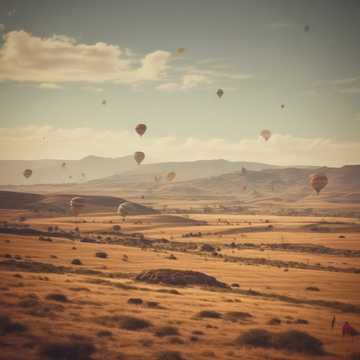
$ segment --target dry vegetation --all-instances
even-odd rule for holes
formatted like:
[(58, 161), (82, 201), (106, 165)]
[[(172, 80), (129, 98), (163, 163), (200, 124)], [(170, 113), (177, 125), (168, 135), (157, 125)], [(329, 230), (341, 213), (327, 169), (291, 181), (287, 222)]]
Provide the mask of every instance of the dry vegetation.
[[(27, 212), (19, 222), (20, 209), (0, 213), (0, 329), (1, 359), (127, 359), (184, 360), (197, 359), (301, 360), (319, 358), (324, 360), (359, 359), (360, 337), (342, 337), (340, 328), (346, 320), (356, 329), (360, 329), (360, 236), (358, 220), (353, 218), (326, 218), (188, 213), (184, 216), (151, 214), (126, 218), (125, 222), (110, 213), (90, 213), (79, 218), (67, 217), (42, 217)], [(333, 330), (330, 323), (335, 314), (336, 320)]]

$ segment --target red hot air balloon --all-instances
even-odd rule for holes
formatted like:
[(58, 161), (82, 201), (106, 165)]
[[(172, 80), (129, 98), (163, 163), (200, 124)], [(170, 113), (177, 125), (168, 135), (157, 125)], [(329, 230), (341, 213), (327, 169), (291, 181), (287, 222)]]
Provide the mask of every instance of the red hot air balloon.
[(135, 151), (134, 158), (138, 165), (142, 164), (141, 163), (145, 158), (145, 154), (143, 152), (137, 151), (136, 153)]
[(310, 179), (310, 184), (317, 194), (319, 194), (322, 189), (328, 184), (328, 179), (326, 175), (324, 174), (314, 174), (310, 176), (309, 181)]
[(262, 130), (260, 134), (265, 140), (266, 141), (267, 141), (271, 138), (272, 134), (270, 130), (266, 129)]
[(143, 136), (146, 131), (147, 127), (145, 124), (138, 124), (135, 129), (137, 133), (141, 136)]

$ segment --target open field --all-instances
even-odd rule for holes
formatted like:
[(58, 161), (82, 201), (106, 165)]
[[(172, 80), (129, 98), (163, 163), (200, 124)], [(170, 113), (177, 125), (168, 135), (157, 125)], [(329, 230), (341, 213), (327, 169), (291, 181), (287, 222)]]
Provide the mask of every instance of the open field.
[[(238, 337), (252, 329), (265, 329), (276, 333), (291, 330), (298, 330), (308, 333), (321, 341), (325, 352), (321, 359), (342, 359), (360, 350), (359, 337), (342, 337), (340, 328), (346, 320), (356, 329), (360, 329), (360, 222), (353, 218), (330, 218), (220, 214), (152, 214), (127, 217), (126, 221), (110, 212), (98, 212), (86, 213), (77, 218), (70, 216), (44, 217), (21, 210), (1, 210), (0, 216), (0, 242), (1, 312), (17, 325), (13, 331), (5, 331), (0, 339), (3, 359), (55, 359), (51, 346), (73, 346), (72, 351), (80, 351), (79, 359), (283, 359), (312, 359), (318, 356), (303, 350), (251, 347), (239, 343)], [(135, 278), (142, 272), (157, 269), (193, 270), (212, 276), (225, 285), (219, 287), (192, 284), (160, 283), (148, 283)], [(335, 328), (330, 328), (333, 314), (336, 318)], [(73, 262), (74, 258), (80, 260), (80, 266)], [(29, 229), (38, 231), (30, 234)]]

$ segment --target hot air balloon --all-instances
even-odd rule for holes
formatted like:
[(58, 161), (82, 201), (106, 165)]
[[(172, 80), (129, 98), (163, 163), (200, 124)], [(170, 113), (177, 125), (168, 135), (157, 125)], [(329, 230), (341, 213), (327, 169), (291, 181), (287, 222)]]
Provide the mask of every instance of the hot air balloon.
[(61, 168), (65, 168), (66, 166), (66, 162), (63, 162), (61, 166), (63, 167)]
[(314, 175), (310, 175), (309, 180), (312, 187), (316, 192), (318, 195), (322, 189), (328, 184), (328, 179), (326, 175), (324, 174), (312, 174)]
[(81, 173), (81, 177), (84, 178), (86, 177), (86, 174), (85, 173)]
[(102, 100), (102, 105), (106, 105), (107, 103), (107, 101), (106, 100)]
[(72, 212), (77, 217), (85, 206), (85, 199), (81, 197), (75, 197), (70, 200), (70, 208)]
[(139, 151), (135, 152), (134, 157), (134, 158), (136, 161), (139, 166), (144, 159), (145, 157), (145, 154), (142, 152)]
[(23, 176), (27, 179), (31, 177), (32, 176), (32, 172), (34, 172), (30, 169), (25, 169), (23, 172)]
[(130, 206), (131, 204), (127, 202), (124, 202), (119, 205), (117, 210), (117, 214), (125, 218), (129, 213)]
[(184, 48), (177, 48), (176, 51), (176, 55), (181, 55), (187, 50)]
[(219, 98), (221, 98), (223, 96), (224, 92), (222, 89), (218, 89), (216, 93)]
[(267, 141), (271, 138), (272, 134), (270, 130), (266, 129), (262, 130), (260, 134), (265, 140), (266, 141)]
[(309, 25), (305, 25), (304, 27), (304, 31), (307, 32), (310, 30), (310, 26)]
[(281, 108), (284, 109), (285, 107), (285, 105), (283, 104), (281, 104)]
[(146, 131), (147, 127), (145, 124), (138, 124), (135, 129), (137, 133), (141, 136), (143, 136)]
[(172, 171), (173, 172), (169, 172), (167, 175), (167, 180), (170, 182), (174, 180), (176, 176), (176, 173)]

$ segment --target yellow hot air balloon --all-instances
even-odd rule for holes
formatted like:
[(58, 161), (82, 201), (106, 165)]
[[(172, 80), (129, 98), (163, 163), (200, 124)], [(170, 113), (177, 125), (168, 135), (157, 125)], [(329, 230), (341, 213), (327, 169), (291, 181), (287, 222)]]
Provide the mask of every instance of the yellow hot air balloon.
[(147, 126), (144, 124), (138, 124), (135, 129), (137, 133), (141, 136), (143, 136), (147, 129)]
[(31, 177), (33, 172), (31, 169), (25, 169), (23, 172), (23, 176), (27, 179)]
[(174, 180), (176, 176), (176, 173), (172, 171), (173, 172), (169, 172), (167, 175), (167, 180), (170, 182)]
[(139, 166), (141, 163), (145, 158), (145, 154), (143, 152), (137, 151), (136, 153), (135, 151), (134, 158)]
[(85, 206), (85, 199), (81, 197), (75, 197), (70, 200), (70, 208), (72, 212), (77, 217)]
[(176, 51), (176, 55), (181, 55), (187, 50), (184, 48), (177, 48)]
[(316, 192), (318, 195), (322, 189), (328, 184), (328, 179), (326, 175), (324, 174), (312, 174), (314, 175), (310, 175), (309, 180), (312, 187)]
[(270, 130), (266, 129), (262, 130), (260, 134), (265, 140), (266, 141), (267, 141), (271, 138), (272, 134)]

